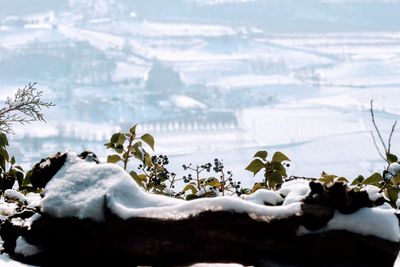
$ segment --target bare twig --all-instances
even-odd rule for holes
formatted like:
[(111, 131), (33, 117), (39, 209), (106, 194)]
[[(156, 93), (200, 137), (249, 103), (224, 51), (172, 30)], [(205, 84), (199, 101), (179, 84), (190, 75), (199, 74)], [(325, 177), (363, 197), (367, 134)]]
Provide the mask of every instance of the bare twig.
[[(388, 152), (388, 150), (384, 141), (382, 137), (378, 127), (375, 121), (375, 118), (373, 108), (373, 98), (370, 103), (370, 111), (373, 124), (380, 140), (384, 149), (386, 155)], [(374, 140), (375, 144), (376, 144), (376, 139), (375, 142)]]
[(397, 120), (396, 120), (393, 125), (389, 136), (388, 143), (388, 153), (392, 152), (391, 151), (391, 140), (397, 124)]
[(380, 157), (385, 161), (387, 161), (386, 157), (384, 157), (380, 150), (376, 141), (376, 139), (372, 131), (370, 132), (373, 140), (374, 145)]
[(43, 91), (38, 91), (35, 87), (36, 83), (30, 83), (22, 89), (18, 89), (14, 97), (12, 98), (7, 98), (5, 103), (5, 107), (0, 108), (0, 131), (7, 133), (13, 133), (12, 126), (15, 123), (25, 124), (30, 123), (36, 121), (45, 121), (44, 116), (43, 118), (42, 108), (48, 108), (54, 106), (54, 104), (50, 102), (43, 102), (41, 99)]

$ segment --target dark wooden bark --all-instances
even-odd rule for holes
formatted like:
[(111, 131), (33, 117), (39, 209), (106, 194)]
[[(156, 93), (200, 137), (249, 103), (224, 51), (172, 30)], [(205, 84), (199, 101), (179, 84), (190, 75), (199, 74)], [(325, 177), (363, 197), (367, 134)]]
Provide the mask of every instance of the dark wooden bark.
[[(205, 212), (193, 217), (181, 220), (168, 220), (137, 218), (123, 220), (111, 213), (107, 214), (105, 223), (98, 223), (88, 220), (79, 220), (75, 218), (53, 218), (44, 214), (39, 220), (35, 221), (30, 230), (18, 228), (9, 221), (3, 225), (0, 232), (5, 241), (7, 252), (21, 261), (42, 266), (134, 266), (138, 265), (165, 266), (181, 266), (201, 262), (231, 262), (259, 266), (393, 266), (400, 246), (396, 243), (370, 236), (364, 236), (344, 231), (333, 231), (325, 233), (299, 236), (295, 233), (300, 225), (310, 224), (310, 220), (320, 217), (320, 209), (313, 208), (308, 210), (308, 216), (295, 216), (279, 220), (263, 217), (255, 218), (248, 215), (223, 211), (219, 212)], [(42, 248), (44, 252), (32, 257), (25, 257), (13, 254), (12, 244), (17, 235), (23, 235), (28, 242)], [(14, 236), (4, 235), (14, 231)], [(309, 209), (304, 204), (303, 209)]]

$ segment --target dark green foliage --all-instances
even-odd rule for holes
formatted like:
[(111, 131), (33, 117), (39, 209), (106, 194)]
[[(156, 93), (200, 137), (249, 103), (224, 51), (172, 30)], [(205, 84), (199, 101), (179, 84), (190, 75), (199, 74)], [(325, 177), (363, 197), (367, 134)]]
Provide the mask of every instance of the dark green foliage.
[(287, 177), (286, 168), (290, 166), (289, 163), (284, 163), (291, 160), (287, 156), (282, 153), (278, 151), (274, 153), (271, 160), (267, 159), (268, 155), (268, 151), (258, 151), (253, 157), (252, 162), (245, 169), (252, 172), (254, 176), (262, 170), (264, 171), (264, 183), (256, 183), (253, 187), (253, 192), (261, 188), (271, 189), (274, 190), (279, 188), (284, 181), (283, 179)]
[(26, 177), (24, 171), (22, 167), (16, 164), (16, 160), (15, 157), (10, 157), (8, 153), (7, 148), (9, 146), (8, 139), (5, 133), (0, 132), (0, 189), (2, 194), (6, 189), (11, 189), (16, 181), (21, 189), (26, 183)]
[(144, 144), (147, 144), (153, 151), (155, 143), (153, 136), (147, 133), (143, 134), (138, 138), (136, 129), (137, 125), (132, 126), (127, 133), (116, 133), (112, 135), (109, 142), (105, 144), (105, 148), (112, 149), (117, 153), (108, 156), (107, 162), (112, 163), (122, 163), (125, 170), (127, 170), (128, 164), (132, 157), (140, 162), (138, 169), (140, 173), (132, 170), (129, 172), (132, 177), (137, 183), (148, 191), (161, 194), (166, 194), (165, 190), (167, 186), (165, 182), (174, 179), (174, 175), (169, 173), (165, 166), (169, 163), (167, 156), (160, 155), (158, 156), (152, 156), (144, 149)]

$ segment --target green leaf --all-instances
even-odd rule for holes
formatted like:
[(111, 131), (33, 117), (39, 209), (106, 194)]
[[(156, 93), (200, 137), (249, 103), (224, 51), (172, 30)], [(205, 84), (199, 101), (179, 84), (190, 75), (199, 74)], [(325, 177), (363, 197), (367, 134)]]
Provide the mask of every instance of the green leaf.
[(266, 151), (259, 151), (253, 156), (254, 158), (258, 157), (264, 160), (266, 160), (267, 156), (268, 156), (268, 152)]
[(11, 165), (14, 165), (16, 162), (16, 160), (14, 156), (12, 156), (10, 162)]
[(109, 163), (116, 163), (123, 160), (122, 159), (119, 155), (113, 154), (115, 155), (112, 155), (108, 156), (107, 161)]
[(134, 125), (134, 126), (130, 128), (129, 132), (134, 136), (136, 135), (136, 130), (137, 124)]
[(196, 187), (192, 184), (187, 184), (183, 189), (184, 193), (185, 192), (189, 190), (191, 190), (192, 194), (195, 195), (198, 191)]
[(21, 187), (23, 185), (24, 177), (24, 173), (18, 170), (15, 173), (16, 178), (18, 182), (18, 186)]
[(149, 134), (145, 134), (141, 136), (141, 139), (153, 149), (151, 150), (154, 150), (154, 146), (155, 142), (153, 136)]
[(395, 187), (390, 187), (386, 190), (386, 194), (390, 201), (392, 202), (396, 202), (398, 198), (398, 194), (399, 192), (397, 188)]
[(132, 178), (136, 181), (138, 185), (144, 188), (145, 186), (142, 180), (136, 172), (132, 171), (128, 174), (130, 174)]
[(328, 174), (323, 171), (321, 175), (321, 178), (318, 180), (324, 183), (325, 184), (333, 183), (336, 177), (337, 179), (337, 176), (335, 175)]
[(32, 174), (32, 170), (28, 171), (25, 175), (25, 177), (23, 181), (23, 186), (26, 186), (30, 184), (30, 179)]
[(273, 162), (271, 163), (273, 170), (280, 171), (278, 172), (282, 175), (281, 176), (285, 177), (286, 175), (286, 170), (284, 166), (279, 162)]
[(376, 184), (384, 180), (383, 179), (383, 178), (381, 174), (379, 173), (374, 173), (363, 181), (362, 184), (366, 185), (371, 184)]
[(200, 198), (198, 197), (194, 194), (190, 194), (188, 195), (187, 195), (185, 199), (189, 201), (192, 200)]
[(143, 149), (137, 145), (136, 146), (137, 142), (134, 146), (131, 147), (133, 148), (132, 152), (135, 157), (136, 158), (141, 161), (143, 162), (144, 160)]
[(290, 159), (284, 154), (278, 151), (274, 153), (272, 160), (274, 162), (278, 162), (280, 163), (284, 161), (290, 161)]
[(112, 144), (116, 144), (118, 142), (119, 136), (122, 134), (120, 133), (115, 133), (115, 135), (114, 133), (110, 139), (110, 143)]
[(118, 138), (117, 143), (119, 145), (123, 145), (125, 143), (126, 139), (125, 135), (124, 134), (120, 134)]
[(9, 156), (7, 151), (2, 147), (0, 147), (0, 155), (4, 160), (5, 162), (9, 162)]
[(391, 163), (397, 162), (398, 161), (398, 157), (396, 155), (388, 153), (386, 153), (386, 157), (388, 162)]
[(276, 185), (284, 183), (281, 175), (279, 171), (274, 171), (267, 177), (268, 181), (268, 184), (271, 189), (275, 189)]
[(118, 145), (112, 148), (116, 151), (114, 152), (116, 152), (120, 154), (124, 152), (124, 150), (123, 145)]
[(364, 180), (365, 178), (361, 175), (360, 175), (352, 181), (351, 185), (356, 185), (361, 184)]
[(255, 159), (244, 169), (251, 172), (252, 172), (254, 176), (264, 167), (264, 163), (259, 159)]
[(3, 146), (4, 147), (9, 145), (7, 137), (5, 133), (0, 132), (0, 146)]
[(146, 151), (144, 157), (144, 162), (147, 167), (151, 167), (152, 165), (152, 161), (150, 156)]
[(391, 181), (394, 185), (396, 185), (400, 183), (400, 173), (399, 171), (396, 175), (396, 176), (393, 177)]
[(206, 185), (220, 187), (221, 185), (219, 181), (217, 180), (219, 179), (213, 178), (208, 178), (210, 179), (206, 179), (206, 183), (203, 185), (208, 186)]
[(106, 143), (103, 145), (107, 148), (105, 149), (113, 148), (114, 146), (114, 145), (110, 143)]

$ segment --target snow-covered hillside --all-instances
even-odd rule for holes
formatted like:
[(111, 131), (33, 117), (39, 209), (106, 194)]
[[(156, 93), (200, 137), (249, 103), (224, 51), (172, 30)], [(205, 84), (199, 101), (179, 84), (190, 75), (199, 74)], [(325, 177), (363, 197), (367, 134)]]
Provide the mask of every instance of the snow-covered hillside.
[[(400, 8), (399, 1), (326, 1), (296, 0), (274, 1), (248, 0), (232, 1), (162, 0), (140, 1), (36, 1), (37, 5), (24, 5), (22, 1), (0, 1), (0, 99), (12, 95), (13, 90), (35, 80), (46, 97), (58, 105), (46, 114), (48, 124), (34, 124), (30, 127), (18, 127), (12, 139), (13, 154), (28, 167), (42, 157), (69, 148), (76, 151), (87, 149), (92, 150), (104, 159), (106, 155), (103, 145), (113, 132), (128, 129), (133, 123), (139, 123), (141, 129), (153, 134), (156, 139), (156, 152), (169, 155), (172, 169), (177, 173), (181, 172), (180, 166), (187, 163), (202, 164), (217, 157), (223, 160), (227, 169), (232, 170), (236, 177), (249, 184), (253, 182), (251, 175), (243, 170), (256, 150), (283, 150), (293, 161), (289, 171), (296, 175), (318, 176), (322, 170), (351, 178), (381, 170), (383, 165), (375, 150), (369, 133), (372, 128), (368, 112), (370, 98), (375, 100), (377, 120), (384, 133), (388, 135), (392, 122), (399, 118), (400, 22), (397, 18)], [(395, 134), (393, 152), (399, 151), (400, 145)]]

